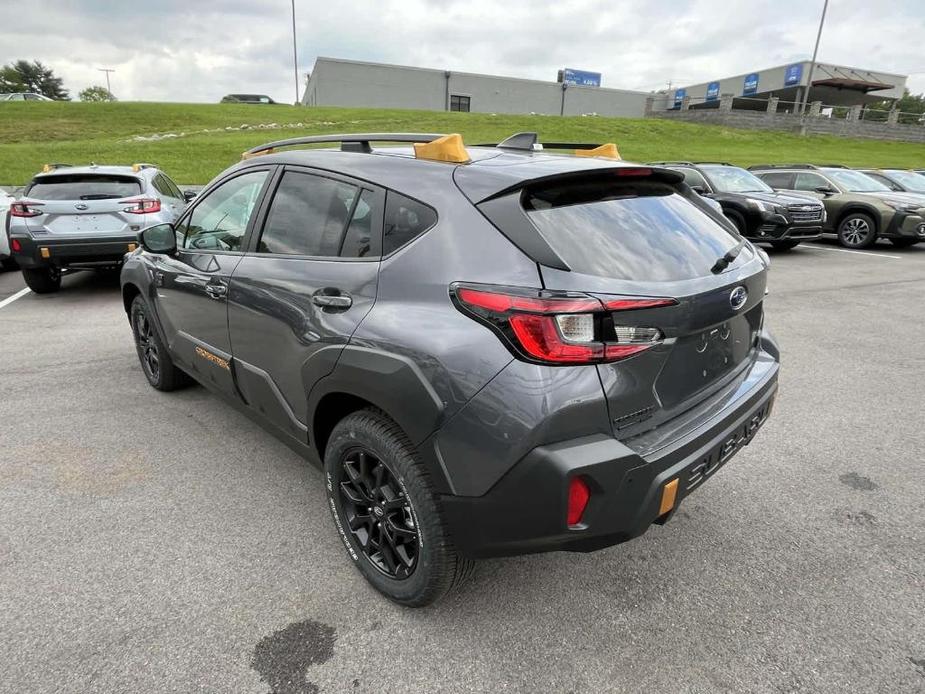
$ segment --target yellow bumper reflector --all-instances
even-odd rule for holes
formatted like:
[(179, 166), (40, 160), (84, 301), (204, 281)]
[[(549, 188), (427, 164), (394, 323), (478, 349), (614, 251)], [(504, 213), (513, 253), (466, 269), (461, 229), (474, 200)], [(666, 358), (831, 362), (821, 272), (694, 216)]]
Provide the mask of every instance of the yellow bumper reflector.
[(471, 161), (460, 134), (450, 134), (427, 143), (414, 143), (415, 158), (456, 163), (463, 163)]
[(246, 151), (242, 153), (242, 160), (246, 160), (251, 159), (256, 157), (274, 153), (275, 149), (270, 147), (269, 149), (257, 151), (258, 152), (250, 152)]
[(136, 250), (137, 246), (137, 244), (133, 243), (129, 243), (127, 247), (128, 251), (128, 252), (132, 252)]
[(677, 496), (678, 484), (678, 479), (676, 478), (666, 484), (663, 489), (659, 513), (659, 517), (667, 513), (674, 508)]
[(600, 157), (618, 160), (622, 160), (616, 145), (613, 143), (606, 143), (596, 148), (588, 150), (576, 150), (574, 155), (582, 157)]
[(50, 249), (46, 247), (41, 247), (40, 250), (41, 257), (46, 259), (50, 258), (51, 252), (50, 254)]

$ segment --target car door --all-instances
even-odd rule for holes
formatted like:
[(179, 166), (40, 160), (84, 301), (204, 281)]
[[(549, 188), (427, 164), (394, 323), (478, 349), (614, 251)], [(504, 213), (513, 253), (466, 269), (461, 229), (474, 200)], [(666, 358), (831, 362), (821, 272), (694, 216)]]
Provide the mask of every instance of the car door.
[(289, 166), (278, 177), (262, 217), (261, 228), (253, 231), (249, 251), (237, 266), (230, 282), (229, 326), (238, 386), (248, 405), (279, 428), (305, 442), (307, 397), (311, 384), (332, 370), (339, 354), (376, 300), (382, 231), (384, 191), (368, 185), (325, 172)]
[(232, 371), (227, 306), (229, 278), (244, 255), (246, 238), (255, 218), (255, 212), (270, 178), (270, 167), (236, 173), (208, 190), (183, 217), (177, 226), (178, 250), (176, 256), (152, 255), (152, 271), (156, 292), (156, 309), (172, 355), (182, 366), (216, 389), (233, 396), (237, 395)]

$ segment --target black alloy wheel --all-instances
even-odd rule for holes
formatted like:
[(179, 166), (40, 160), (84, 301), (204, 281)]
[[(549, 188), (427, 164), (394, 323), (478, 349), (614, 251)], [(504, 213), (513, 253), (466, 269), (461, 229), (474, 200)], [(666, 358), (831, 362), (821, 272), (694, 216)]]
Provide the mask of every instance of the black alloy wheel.
[(154, 332), (154, 328), (145, 311), (135, 311), (133, 315), (136, 341), (140, 359), (143, 368), (149, 380), (154, 383), (159, 381), (161, 365), (159, 349)]
[(418, 533), (410, 501), (388, 466), (370, 451), (362, 448), (355, 448), (346, 452), (341, 461), (342, 475), (339, 485), (340, 499), (349, 530), (367, 560), (379, 571), (391, 579), (404, 580), (411, 576), (416, 568), (419, 550)]

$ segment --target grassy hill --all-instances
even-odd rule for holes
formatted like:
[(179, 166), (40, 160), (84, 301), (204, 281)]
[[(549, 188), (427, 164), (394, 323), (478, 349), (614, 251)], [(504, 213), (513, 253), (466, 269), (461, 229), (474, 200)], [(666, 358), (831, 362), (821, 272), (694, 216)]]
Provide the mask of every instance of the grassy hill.
[(595, 117), (518, 116), (398, 110), (200, 104), (106, 103), (0, 103), (0, 184), (23, 185), (45, 162), (108, 163), (156, 162), (182, 184), (204, 183), (240, 158), (241, 151), (267, 141), (300, 135), (346, 132), (460, 132), (468, 143), (495, 141), (519, 131), (537, 131), (545, 140), (615, 142), (626, 159), (641, 161), (665, 159), (721, 160), (741, 164), (810, 161), (861, 166), (925, 167), (925, 145), (819, 136), (805, 137), (775, 132), (752, 131), (678, 123), (655, 119), (620, 119)]

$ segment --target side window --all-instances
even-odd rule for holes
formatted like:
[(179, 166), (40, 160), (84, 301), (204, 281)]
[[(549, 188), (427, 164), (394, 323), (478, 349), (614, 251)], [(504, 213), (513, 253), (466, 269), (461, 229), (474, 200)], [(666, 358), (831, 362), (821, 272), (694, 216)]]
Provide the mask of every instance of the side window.
[(815, 173), (800, 172), (796, 174), (793, 189), (803, 191), (814, 191), (820, 187), (831, 187), (829, 183), (821, 176)]
[(159, 194), (163, 196), (170, 197), (167, 187), (164, 185), (162, 177), (159, 173), (152, 180), (152, 185)]
[(683, 174), (685, 183), (692, 187), (698, 186), (707, 191), (711, 190), (710, 186), (708, 186), (702, 175), (698, 172), (692, 169), (678, 169), (678, 171)]
[(234, 178), (222, 184), (198, 201), (188, 220), (182, 247), (193, 249), (236, 251), (241, 250), (241, 243), (268, 174), (268, 171), (254, 171)]
[(260, 239), (257, 251), (262, 253), (303, 255), (308, 256), (338, 256), (354, 202), (359, 191), (356, 186), (317, 175), (288, 171), (284, 175), (274, 195)]
[(375, 204), (375, 195), (372, 191), (364, 189), (357, 201), (341, 247), (340, 257), (376, 257), (381, 255), (381, 243), (378, 237), (377, 211), (380, 220), (382, 213), (381, 207)]
[(178, 186), (165, 174), (160, 174), (168, 191), (170, 196), (180, 200), (184, 200), (184, 197)]
[(403, 246), (433, 226), (437, 220), (436, 212), (430, 207), (399, 194), (390, 191), (387, 195), (385, 216), (383, 232), (383, 246), (382, 255), (387, 255)]
[(771, 187), (775, 189), (791, 189), (792, 185), (793, 174), (785, 172), (763, 172), (755, 174)]

